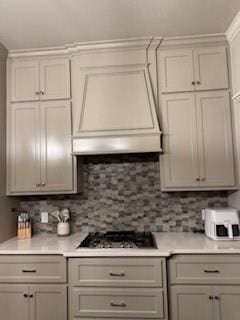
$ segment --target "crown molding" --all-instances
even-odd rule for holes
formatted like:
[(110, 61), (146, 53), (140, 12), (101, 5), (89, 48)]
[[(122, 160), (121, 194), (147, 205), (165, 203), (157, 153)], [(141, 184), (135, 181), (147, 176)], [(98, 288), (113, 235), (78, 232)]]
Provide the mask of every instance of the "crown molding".
[(0, 43), (0, 59), (3, 60), (7, 58), (8, 52), (7, 50), (1, 42)]
[[(145, 37), (143, 38), (139, 38), (121, 39), (105, 41), (86, 42), (82, 42), (70, 44), (66, 44), (65, 46), (44, 48), (29, 49), (17, 50), (10, 50), (8, 56), (9, 58), (30, 57), (52, 56), (65, 55), (70, 55), (77, 54), (81, 52), (104, 51), (112, 51), (138, 49), (148, 49), (154, 37)], [(159, 37), (155, 39), (160, 39)]]
[(233, 20), (231, 24), (227, 30), (226, 32), (226, 36), (229, 42), (232, 42), (237, 35), (240, 31), (240, 9), (239, 11)]
[(194, 35), (188, 36), (170, 37), (164, 38), (161, 44), (161, 48), (178, 47), (183, 46), (206, 45), (210, 43), (213, 43), (226, 44), (227, 42), (226, 34), (222, 33), (217, 33), (219, 34), (212, 34)]

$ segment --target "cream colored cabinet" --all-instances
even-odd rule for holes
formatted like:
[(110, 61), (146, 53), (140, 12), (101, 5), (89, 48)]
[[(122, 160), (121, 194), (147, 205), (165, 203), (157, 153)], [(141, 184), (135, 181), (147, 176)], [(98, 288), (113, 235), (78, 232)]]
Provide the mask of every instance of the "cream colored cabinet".
[(229, 87), (227, 62), (226, 47), (224, 46), (218, 46), (214, 47), (207, 47), (190, 49), (179, 49), (163, 50), (159, 51), (159, 62), (160, 84), (160, 90), (162, 93), (206, 90), (225, 89)]
[(171, 320), (188, 320), (192, 319), (201, 320), (229, 320), (238, 320), (240, 312), (240, 289), (239, 266), (240, 262), (239, 255), (216, 255), (210, 254), (208, 255), (177, 255), (170, 258), (169, 263), (170, 300), (170, 312), (172, 316)]
[(65, 285), (31, 285), (29, 289), (29, 320), (67, 320), (67, 289)]
[(191, 91), (195, 89), (194, 80), (194, 73), (193, 54), (192, 49), (177, 49), (173, 50), (164, 50), (160, 51), (159, 68), (159, 72), (161, 77), (160, 80), (160, 92), (172, 92)]
[(17, 319), (22, 320), (67, 320), (67, 310), (66, 306), (67, 302), (66, 287), (65, 285), (31, 285), (31, 286), (11, 284), (12, 285), (0, 285), (0, 301), (1, 319), (8, 320), (13, 320)]
[(76, 184), (75, 173), (76, 175), (76, 163), (71, 154), (71, 107), (69, 101), (51, 101), (47, 102), (17, 103), (11, 105), (11, 111), (9, 127), (9, 145), (8, 184), (9, 194), (20, 194), (68, 192), (75, 192)]
[(45, 100), (66, 99), (70, 98), (70, 74), (69, 59), (65, 58), (53, 58), (55, 59), (32, 60), (17, 60), (12, 62), (10, 66), (11, 70), (10, 77), (10, 81), (11, 101), (14, 102), (28, 101), (41, 100)]
[(199, 177), (201, 186), (232, 186), (235, 184), (234, 177), (233, 143), (232, 134), (231, 114), (230, 110), (229, 93), (225, 91), (217, 91), (213, 92), (198, 93), (196, 96), (197, 112), (198, 134), (198, 140), (200, 163)]
[(105, 258), (71, 258), (69, 262), (69, 320), (92, 318), (113, 319), (117, 318), (122, 319), (168, 319), (168, 314), (166, 284), (166, 261), (162, 258), (117, 258), (113, 259)]
[(171, 319), (174, 320), (213, 320), (213, 308), (212, 301), (208, 298), (212, 296), (211, 289), (209, 286), (193, 286), (187, 285), (189, 286), (175, 286), (171, 287), (171, 305), (170, 309)]
[(36, 185), (41, 182), (40, 171), (40, 120), (39, 122), (40, 117), (39, 102), (34, 102), (30, 103), (15, 104), (11, 106), (11, 119), (9, 136), (10, 134), (9, 145), (9, 161), (7, 162), (8, 170), (8, 182), (10, 190), (10, 193), (23, 192), (37, 192), (40, 187)]
[(28, 286), (24, 285), (0, 285), (0, 301), (1, 319), (8, 320), (27, 320), (29, 319), (28, 308), (28, 301), (26, 297), (23, 295), (27, 295), (28, 291)]
[(164, 153), (161, 157), (161, 182), (163, 190), (172, 190), (200, 188), (204, 189), (233, 187), (235, 183), (234, 174), (233, 148), (229, 96), (228, 92), (224, 91), (215, 91), (211, 92), (206, 92), (162, 95), (162, 118), (164, 137)]
[(160, 164), (162, 165), (161, 176), (162, 188), (198, 186), (199, 182), (197, 179), (199, 175), (198, 157), (197, 138), (196, 111), (195, 98), (193, 94), (174, 94), (172, 95), (164, 95), (162, 98), (162, 126), (164, 134), (163, 137), (163, 154), (161, 157)]
[(214, 319), (225, 320), (237, 320), (239, 319), (240, 311), (240, 287), (238, 286), (217, 286), (213, 288), (214, 308)]
[(172, 320), (190, 320), (194, 319), (199, 320), (212, 320), (216, 319), (223, 320), (238, 320), (240, 312), (240, 286), (231, 286), (227, 285), (223, 286), (218, 286), (210, 287), (212, 286), (181, 285), (171, 287), (171, 310)]
[(31, 60), (29, 61), (15, 61), (11, 63), (10, 83), (11, 89), (11, 101), (30, 101), (39, 100), (39, 90), (40, 92), (39, 83), (39, 62), (36, 60)]

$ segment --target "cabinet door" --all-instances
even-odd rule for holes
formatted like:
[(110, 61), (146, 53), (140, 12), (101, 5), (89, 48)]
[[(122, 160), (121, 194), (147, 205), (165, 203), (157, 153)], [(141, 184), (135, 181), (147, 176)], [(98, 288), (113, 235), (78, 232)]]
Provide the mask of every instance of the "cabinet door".
[(161, 159), (163, 161), (161, 173), (163, 178), (162, 181), (163, 187), (185, 187), (198, 186), (199, 184), (198, 180), (199, 174), (197, 140), (196, 115), (196, 110), (194, 94), (171, 94), (167, 95), (164, 95), (162, 101), (162, 118), (164, 142), (163, 149), (164, 154)]
[(47, 285), (49, 286), (44, 285), (40, 286), (41, 285), (32, 285), (30, 288), (30, 296), (29, 300), (30, 306), (30, 320), (67, 320), (67, 297), (66, 292), (67, 290), (65, 285)]
[[(17, 285), (13, 284), (15, 285), (0, 285), (0, 310), (1, 314), (0, 318), (4, 320), (29, 320), (28, 307), (28, 300), (27, 296), (28, 292), (28, 287), (23, 285)], [(24, 294), (26, 294), (26, 297), (24, 297)]]
[(222, 91), (200, 93), (196, 94), (197, 100), (198, 136), (199, 153), (200, 161), (200, 170), (201, 186), (233, 186), (235, 182), (234, 175), (233, 144), (232, 137), (230, 105), (228, 92)]
[(212, 296), (212, 292), (211, 287), (203, 286), (189, 286), (185, 285), (183, 286), (172, 286), (170, 290), (171, 292), (171, 299), (170, 312), (172, 316), (171, 319), (174, 320), (213, 320), (213, 301), (208, 297)]
[(200, 48), (194, 50), (194, 65), (196, 86), (196, 90), (204, 90), (221, 89), (225, 89), (229, 87), (228, 72), (226, 51), (226, 47), (212, 47), (210, 48)]
[(42, 191), (50, 191), (73, 190), (73, 164), (71, 140), (71, 107), (69, 101), (53, 101), (51, 102), (42, 102), (40, 106), (41, 118), (41, 167), (42, 187)]
[(10, 165), (8, 178), (9, 180), (9, 186), (10, 192), (26, 192), (39, 191), (38, 183), (40, 185), (40, 149), (39, 108), (39, 102), (27, 103), (19, 103), (11, 105), (10, 127), (9, 158)]
[(240, 310), (240, 287), (238, 286), (217, 286), (219, 287), (214, 287), (213, 291), (214, 301), (214, 319), (217, 320), (239, 320)]
[(70, 64), (69, 59), (51, 59), (47, 60), (40, 61), (40, 80), (41, 100), (65, 99), (70, 98)]
[(193, 51), (190, 49), (178, 49), (174, 50), (166, 50), (160, 51), (160, 66), (159, 70), (160, 78), (160, 85), (161, 83), (160, 89), (163, 93), (166, 92), (173, 92), (190, 91), (194, 90), (195, 87), (193, 83), (194, 81), (193, 56)]
[(30, 101), (39, 100), (39, 62), (35, 60), (31, 61), (16, 61), (11, 64), (11, 101)]

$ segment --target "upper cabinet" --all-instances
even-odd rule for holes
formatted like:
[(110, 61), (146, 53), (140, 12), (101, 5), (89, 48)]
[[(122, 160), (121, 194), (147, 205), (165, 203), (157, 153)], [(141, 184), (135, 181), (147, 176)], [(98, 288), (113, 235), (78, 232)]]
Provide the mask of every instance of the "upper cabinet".
[(215, 47), (205, 47), (190, 49), (168, 49), (159, 51), (159, 63), (160, 85), (160, 91), (163, 93), (177, 92), (194, 91), (206, 90), (225, 89), (229, 88), (228, 70), (227, 63), (226, 46), (217, 46)]
[(10, 79), (11, 93), (11, 101), (14, 102), (28, 101), (45, 100), (67, 99), (70, 98), (70, 63), (68, 58), (51, 58), (53, 59), (33, 60), (16, 60), (11, 63)]
[(72, 193), (76, 192), (76, 163), (71, 154), (72, 149), (71, 142), (71, 109), (69, 101), (48, 101), (43, 102), (28, 102), (14, 103), (11, 107), (11, 113), (9, 119), (9, 144), (8, 179), (8, 195), (22, 194), (51, 193)]
[(162, 112), (164, 139), (163, 154), (161, 158), (161, 178), (162, 190), (168, 191), (182, 189), (212, 189), (233, 187), (235, 183), (231, 118), (229, 95), (228, 91), (214, 91), (212, 92), (186, 93), (170, 94), (164, 95), (162, 99)]

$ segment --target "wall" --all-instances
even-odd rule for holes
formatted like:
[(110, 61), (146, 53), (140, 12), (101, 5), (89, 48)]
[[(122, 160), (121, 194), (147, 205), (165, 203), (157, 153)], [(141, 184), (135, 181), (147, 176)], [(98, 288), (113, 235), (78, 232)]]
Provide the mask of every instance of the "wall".
[(11, 211), (11, 207), (15, 207), (19, 204), (16, 200), (10, 199), (5, 196), (6, 190), (6, 136), (6, 100), (6, 58), (7, 52), (5, 48), (0, 44), (0, 242), (1, 242), (11, 237), (16, 235), (16, 219), (15, 215)]
[(40, 211), (46, 211), (50, 212), (58, 208), (66, 207), (70, 209), (72, 217), (72, 231), (80, 230), (85, 232), (96, 231), (116, 230), (163, 231), (189, 231), (195, 227), (202, 228), (201, 215), (201, 209), (210, 206), (217, 206), (219, 207), (227, 205), (227, 192), (186, 192), (160, 193), (159, 163), (157, 154), (137, 154), (135, 155), (97, 156), (92, 156), (84, 157), (83, 170), (83, 193), (78, 195), (25, 198), (21, 203), (21, 207), (30, 213), (34, 222), (34, 232), (56, 232), (56, 222), (51, 216), (49, 224), (40, 224)]
[[(233, 104), (235, 132), (236, 142), (237, 163), (238, 173), (240, 177), (240, 11), (239, 11), (228, 30), (227, 33), (230, 45), (231, 63), (232, 84), (233, 88)], [(238, 208), (240, 211), (240, 191), (230, 193), (229, 198), (229, 205)]]

